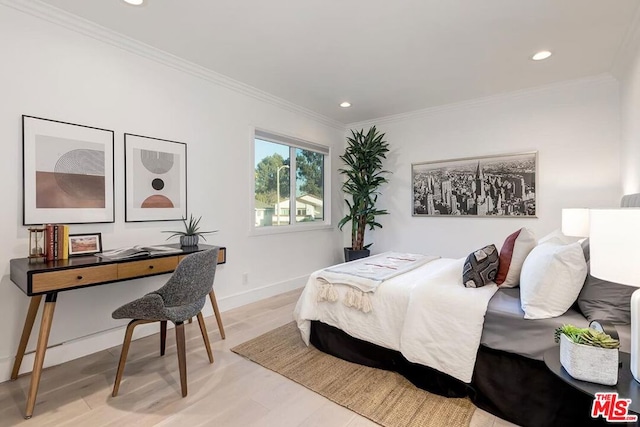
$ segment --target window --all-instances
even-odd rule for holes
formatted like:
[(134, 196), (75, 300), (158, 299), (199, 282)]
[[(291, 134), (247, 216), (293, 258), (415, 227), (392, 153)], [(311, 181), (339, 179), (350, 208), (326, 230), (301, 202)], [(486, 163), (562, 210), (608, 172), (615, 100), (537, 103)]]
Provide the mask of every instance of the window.
[(328, 219), (325, 214), (328, 210), (325, 204), (325, 189), (328, 185), (329, 149), (323, 146), (256, 129), (254, 143), (254, 228), (290, 226), (302, 226), (307, 223), (328, 224)]

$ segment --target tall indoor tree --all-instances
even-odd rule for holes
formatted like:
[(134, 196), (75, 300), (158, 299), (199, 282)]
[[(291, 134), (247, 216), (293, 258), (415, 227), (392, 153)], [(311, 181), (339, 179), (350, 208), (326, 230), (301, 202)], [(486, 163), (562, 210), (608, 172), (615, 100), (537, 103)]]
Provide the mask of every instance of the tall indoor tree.
[(351, 131), (351, 136), (347, 138), (347, 146), (344, 154), (339, 157), (346, 165), (338, 171), (346, 177), (342, 187), (343, 192), (352, 199), (345, 199), (348, 209), (347, 215), (339, 221), (338, 226), (341, 230), (347, 223), (351, 221), (352, 248), (345, 248), (345, 260), (350, 260), (365, 257), (369, 255), (368, 245), (364, 245), (365, 229), (373, 230), (383, 226), (376, 220), (376, 216), (388, 214), (387, 210), (377, 208), (376, 205), (380, 186), (388, 182), (385, 175), (390, 173), (383, 169), (383, 162), (388, 151), (388, 143), (384, 140), (385, 134), (377, 131), (376, 127), (372, 126), (365, 134), (363, 128), (359, 131)]

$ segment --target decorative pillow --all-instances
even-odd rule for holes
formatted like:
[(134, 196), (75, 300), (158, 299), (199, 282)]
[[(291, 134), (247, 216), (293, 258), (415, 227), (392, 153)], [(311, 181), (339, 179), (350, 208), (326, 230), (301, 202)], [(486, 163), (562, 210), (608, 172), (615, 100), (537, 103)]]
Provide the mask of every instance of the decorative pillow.
[(466, 287), (476, 288), (481, 287), (489, 283), (494, 281), (498, 270), (499, 260), (498, 252), (496, 246), (492, 244), (471, 253), (467, 258), (463, 267), (463, 282)]
[(589, 321), (596, 320), (601, 320), (608, 321), (615, 324), (631, 324), (630, 307), (631, 294), (638, 288), (632, 286), (628, 286), (600, 279), (588, 274), (581, 292), (578, 297), (578, 305), (582, 313)]
[(552, 232), (546, 235), (539, 239), (537, 243), (539, 244), (551, 242), (556, 242), (562, 244), (569, 244), (574, 243), (583, 239), (584, 238), (578, 237), (568, 236), (562, 233), (561, 229), (557, 229)]
[(500, 287), (511, 288), (518, 286), (521, 272), (522, 266), (528, 254), (536, 245), (536, 240), (533, 232), (526, 228), (522, 228), (514, 233), (507, 237), (500, 251), (498, 272), (495, 281)]
[(580, 242), (583, 252), (586, 262), (589, 263), (590, 261), (590, 243), (589, 238), (586, 238), (580, 241)]
[(520, 281), (520, 288), (521, 306), (525, 314), (525, 319), (540, 319), (556, 317), (565, 313), (577, 299), (587, 274), (587, 266), (581, 245), (577, 242), (567, 245), (563, 245), (556, 242), (548, 242), (535, 247), (528, 256), (523, 264)]

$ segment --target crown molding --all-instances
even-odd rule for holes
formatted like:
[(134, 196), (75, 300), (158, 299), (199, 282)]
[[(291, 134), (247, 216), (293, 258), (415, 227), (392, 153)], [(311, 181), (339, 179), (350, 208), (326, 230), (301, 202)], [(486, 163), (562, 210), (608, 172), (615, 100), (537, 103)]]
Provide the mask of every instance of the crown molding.
[(228, 77), (164, 51), (123, 35), (93, 22), (37, 0), (0, 0), (0, 4), (44, 20), (110, 45), (116, 47), (174, 69), (178, 70), (252, 98), (304, 116), (341, 131), (345, 131), (345, 124), (341, 122), (308, 109), (251, 86)]
[(526, 97), (542, 92), (560, 89), (572, 86), (588, 84), (617, 84), (617, 80), (611, 75), (607, 73), (594, 76), (560, 82), (524, 89), (477, 98), (443, 105), (435, 106), (394, 115), (386, 116), (375, 119), (358, 122), (350, 123), (346, 125), (347, 129), (362, 128), (368, 127), (373, 125), (377, 126), (387, 124), (426, 117), (448, 111), (459, 110), (476, 107), (498, 102)]
[(633, 19), (622, 42), (618, 48), (614, 57), (611, 67), (611, 73), (618, 79), (623, 79), (629, 67), (632, 63), (640, 50), (640, 6), (637, 6)]

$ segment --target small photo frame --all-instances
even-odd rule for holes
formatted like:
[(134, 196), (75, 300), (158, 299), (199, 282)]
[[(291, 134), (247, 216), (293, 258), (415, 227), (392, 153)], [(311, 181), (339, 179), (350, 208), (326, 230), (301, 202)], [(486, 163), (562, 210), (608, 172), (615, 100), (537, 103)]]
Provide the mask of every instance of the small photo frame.
[(90, 255), (102, 252), (101, 233), (91, 233), (87, 234), (70, 234), (68, 244), (70, 257), (75, 256)]
[(124, 137), (125, 147), (125, 222), (158, 221), (180, 220), (187, 217), (187, 145), (183, 143), (155, 138), (125, 133)]

